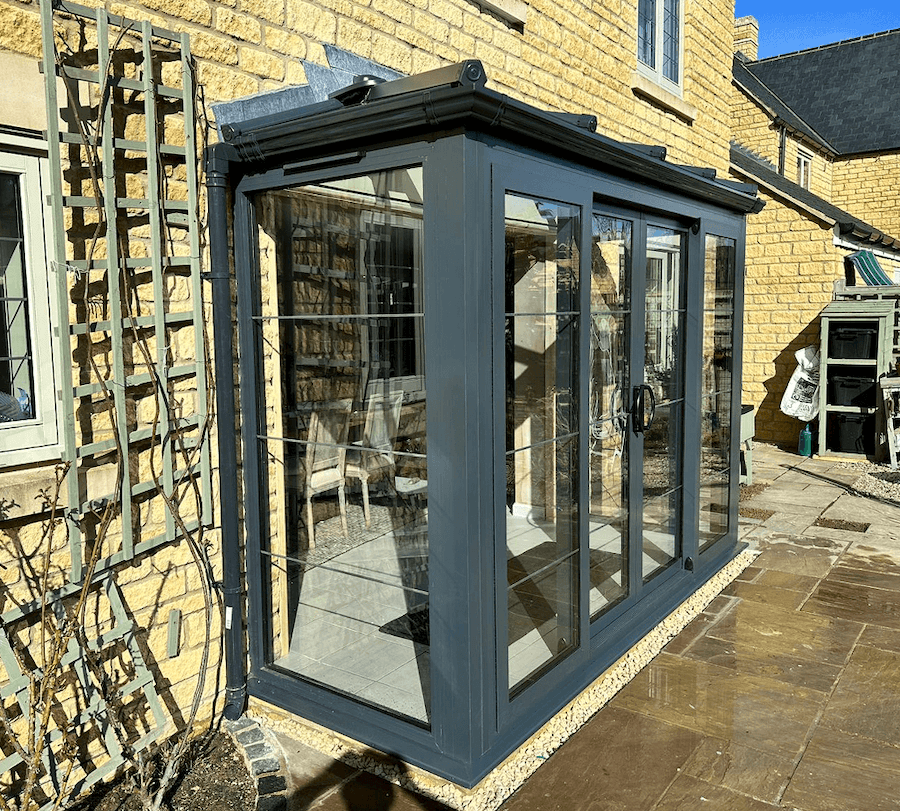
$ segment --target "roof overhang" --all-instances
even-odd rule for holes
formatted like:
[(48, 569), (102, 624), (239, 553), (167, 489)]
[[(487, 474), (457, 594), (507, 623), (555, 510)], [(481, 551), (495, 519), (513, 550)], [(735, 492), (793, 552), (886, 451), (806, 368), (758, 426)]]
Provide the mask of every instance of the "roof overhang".
[(223, 136), (240, 162), (251, 164), (272, 164), (292, 160), (327, 162), (330, 156), (355, 152), (386, 143), (406, 143), (466, 132), (484, 133), (569, 159), (578, 163), (622, 175), (743, 213), (759, 211), (763, 205), (752, 186), (714, 177), (713, 171), (679, 166), (665, 162), (665, 147), (626, 144), (593, 132), (597, 119), (592, 116), (573, 116), (545, 111), (485, 88), (487, 78), (479, 60), (471, 60), (418, 75), (383, 83), (360, 80), (328, 101), (224, 127)]
[(853, 217), (848, 213), (811, 194), (781, 175), (742, 155), (732, 147), (731, 170), (772, 195), (786, 201), (827, 226), (835, 229), (836, 235), (854, 242), (862, 247), (878, 247), (894, 251), (900, 251), (900, 240), (864, 222)]

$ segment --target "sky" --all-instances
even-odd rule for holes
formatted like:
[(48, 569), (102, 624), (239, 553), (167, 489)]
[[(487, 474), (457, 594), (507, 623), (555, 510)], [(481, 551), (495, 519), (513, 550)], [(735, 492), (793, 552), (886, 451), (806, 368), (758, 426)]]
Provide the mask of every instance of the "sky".
[(736, 17), (751, 15), (759, 21), (759, 58), (782, 54), (900, 27), (900, 0), (857, 0), (853, 3), (846, 0), (736, 0)]

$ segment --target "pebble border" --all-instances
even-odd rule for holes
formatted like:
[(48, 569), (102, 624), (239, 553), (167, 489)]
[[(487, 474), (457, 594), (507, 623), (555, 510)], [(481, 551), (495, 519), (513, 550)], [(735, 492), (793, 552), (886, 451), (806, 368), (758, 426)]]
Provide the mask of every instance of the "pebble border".
[[(732, 581), (760, 554), (758, 549), (745, 549), (722, 568), (639, 641), (597, 679), (472, 789), (467, 789), (412, 766), (398, 766), (388, 760), (378, 758), (364, 745), (310, 722), (286, 715), (276, 707), (252, 699), (251, 710), (262, 723), (347, 765), (379, 776), (405, 789), (419, 793), (460, 811), (494, 811), (507, 799), (570, 737), (579, 729), (645, 666)], [(275, 806), (267, 806), (265, 811), (275, 811)]]
[(257, 799), (256, 808), (260, 811), (287, 811), (289, 806), (287, 791), (289, 782), (286, 764), (280, 747), (270, 732), (259, 724), (256, 719), (244, 716), (235, 721), (223, 720), (223, 728), (228, 733), (243, 756), (248, 771), (255, 781), (257, 789)]

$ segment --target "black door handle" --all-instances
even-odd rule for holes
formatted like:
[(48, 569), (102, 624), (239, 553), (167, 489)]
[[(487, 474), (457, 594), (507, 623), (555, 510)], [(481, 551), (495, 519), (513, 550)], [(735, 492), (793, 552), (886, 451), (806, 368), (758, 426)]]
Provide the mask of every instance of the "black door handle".
[[(650, 386), (642, 383), (641, 385), (633, 387), (633, 398), (631, 415), (633, 431), (637, 434), (643, 433), (650, 428), (655, 418), (656, 404), (655, 394)], [(649, 417), (647, 413), (647, 405), (646, 396), (649, 392)]]

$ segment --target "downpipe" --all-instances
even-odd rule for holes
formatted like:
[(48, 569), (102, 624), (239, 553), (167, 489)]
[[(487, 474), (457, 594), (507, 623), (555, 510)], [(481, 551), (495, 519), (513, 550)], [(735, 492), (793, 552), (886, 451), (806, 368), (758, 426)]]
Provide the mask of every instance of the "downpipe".
[(218, 143), (209, 147), (205, 154), (209, 217), (210, 270), (204, 277), (212, 286), (214, 366), (216, 383), (216, 397), (223, 569), (224, 636), (226, 681), (226, 701), (223, 713), (227, 720), (236, 720), (244, 713), (247, 696), (243, 632), (243, 594), (241, 585), (238, 492), (233, 374), (234, 345), (228, 240), (228, 214), (227, 199), (229, 166), (238, 155), (230, 145)]

